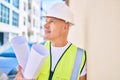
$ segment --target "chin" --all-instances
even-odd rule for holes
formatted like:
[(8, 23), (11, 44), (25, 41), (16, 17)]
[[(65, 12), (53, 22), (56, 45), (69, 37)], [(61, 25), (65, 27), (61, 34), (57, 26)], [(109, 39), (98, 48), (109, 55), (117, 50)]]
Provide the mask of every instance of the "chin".
[(44, 36), (45, 39), (49, 40), (51, 39), (47, 36)]

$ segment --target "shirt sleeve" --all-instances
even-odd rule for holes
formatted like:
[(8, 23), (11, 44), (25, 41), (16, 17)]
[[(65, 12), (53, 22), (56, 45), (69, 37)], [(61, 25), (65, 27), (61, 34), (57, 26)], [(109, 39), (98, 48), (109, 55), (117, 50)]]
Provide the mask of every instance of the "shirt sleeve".
[(80, 75), (81, 76), (85, 76), (83, 75), (87, 74), (87, 69), (86, 62), (84, 66), (84, 67)]

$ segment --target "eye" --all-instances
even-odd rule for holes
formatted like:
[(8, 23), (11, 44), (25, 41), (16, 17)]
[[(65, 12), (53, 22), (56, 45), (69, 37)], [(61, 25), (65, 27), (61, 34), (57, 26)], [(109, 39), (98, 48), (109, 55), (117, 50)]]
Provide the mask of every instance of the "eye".
[(55, 23), (55, 21), (53, 20), (48, 21), (46, 22), (48, 23), (52, 24), (50, 23)]
[(55, 22), (52, 20), (48, 22), (53, 23)]
[(49, 24), (54, 23), (55, 23), (55, 20), (51, 19), (50, 20), (46, 20), (46, 23), (51, 23)]

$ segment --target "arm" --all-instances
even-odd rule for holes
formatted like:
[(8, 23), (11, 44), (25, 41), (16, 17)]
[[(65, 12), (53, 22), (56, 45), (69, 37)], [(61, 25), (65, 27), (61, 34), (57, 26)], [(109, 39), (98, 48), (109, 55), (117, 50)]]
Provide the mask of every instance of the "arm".
[(81, 80), (87, 80), (87, 76), (85, 75), (83, 76), (82, 76), (78, 79)]
[(87, 80), (87, 72), (86, 67), (87, 69), (86, 62), (85, 65), (80, 75), (79, 80)]

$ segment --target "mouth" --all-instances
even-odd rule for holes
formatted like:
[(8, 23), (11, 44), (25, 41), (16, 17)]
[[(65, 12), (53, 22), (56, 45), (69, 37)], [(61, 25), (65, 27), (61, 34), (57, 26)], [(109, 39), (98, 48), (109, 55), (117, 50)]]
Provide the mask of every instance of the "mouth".
[(50, 34), (51, 32), (52, 31), (46, 29), (44, 30), (46, 34)]

